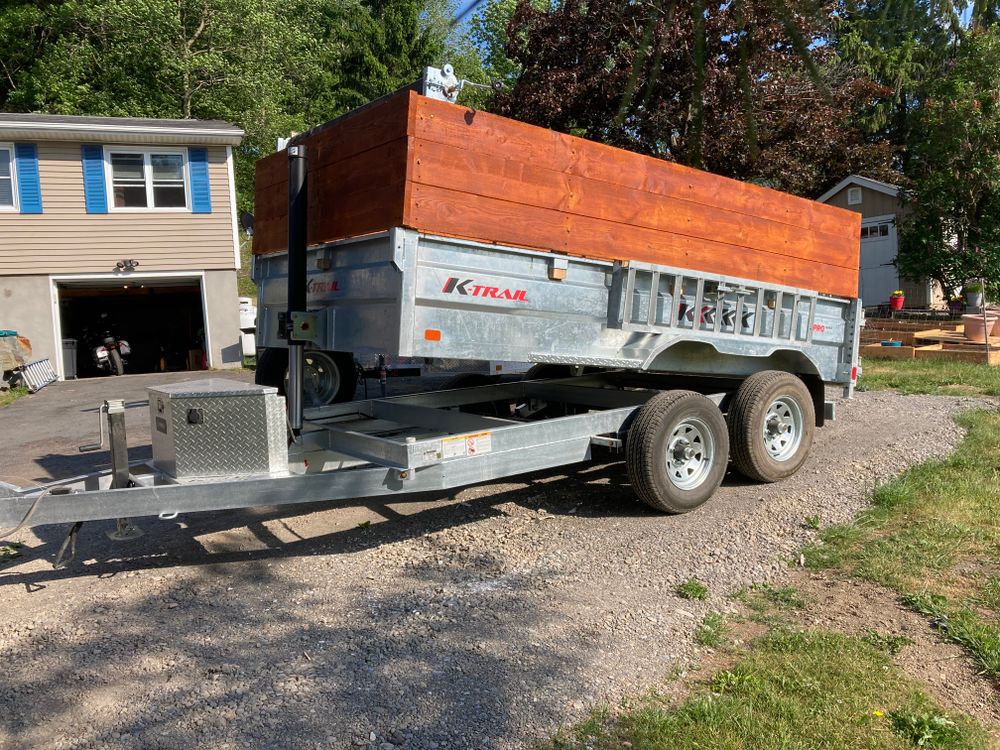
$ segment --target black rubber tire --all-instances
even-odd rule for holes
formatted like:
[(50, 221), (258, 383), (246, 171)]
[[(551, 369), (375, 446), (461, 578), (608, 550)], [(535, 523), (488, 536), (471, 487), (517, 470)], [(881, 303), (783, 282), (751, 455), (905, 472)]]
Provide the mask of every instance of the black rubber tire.
[[(638, 410), (626, 436), (625, 459), (627, 474), (634, 490), (640, 500), (654, 509), (673, 514), (684, 513), (695, 509), (711, 498), (721, 483), (728, 465), (729, 440), (724, 417), (717, 406), (703, 395), (694, 392), (677, 390), (657, 394)], [(670, 438), (676, 426), (689, 418), (696, 418), (709, 430), (714, 446), (714, 452), (703, 480), (692, 489), (681, 489), (670, 480), (667, 468), (667, 450)]]
[[(751, 376), (742, 383), (732, 399), (727, 417), (730, 439), (731, 458), (735, 469), (748, 478), (765, 483), (775, 482), (793, 475), (807, 459), (813, 442), (816, 421), (815, 410), (811, 395), (802, 380), (792, 374), (780, 371), (762, 371)], [(800, 410), (801, 434), (798, 446), (791, 455), (783, 460), (778, 460), (769, 453), (765, 444), (763, 432), (770, 406), (780, 397), (793, 400)]]
[(257, 354), (254, 379), (256, 384), (278, 388), (279, 392), (284, 396), (284, 380), (288, 362), (288, 356), (287, 349), (279, 348), (268, 348)]
[[(286, 395), (286, 380), (288, 364), (288, 350), (284, 348), (268, 348), (263, 350), (257, 358), (255, 373), (255, 383), (277, 388), (281, 395)], [(353, 398), (357, 385), (357, 373), (352, 353), (343, 352), (321, 352), (333, 360), (339, 376), (339, 383), (335, 393), (327, 403), (337, 403), (349, 401)], [(310, 350), (306, 350), (305, 356), (309, 356)]]
[(116, 349), (111, 349), (109, 353), (109, 363), (112, 374), (116, 376), (120, 376), (124, 374), (124, 364), (120, 352)]

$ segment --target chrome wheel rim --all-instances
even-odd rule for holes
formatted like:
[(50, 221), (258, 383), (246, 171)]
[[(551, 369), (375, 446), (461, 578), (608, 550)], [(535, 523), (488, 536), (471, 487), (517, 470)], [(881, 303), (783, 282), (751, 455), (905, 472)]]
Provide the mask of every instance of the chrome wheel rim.
[(796, 453), (801, 443), (803, 432), (802, 411), (796, 400), (790, 397), (783, 396), (774, 400), (768, 408), (764, 421), (762, 434), (766, 450), (772, 459), (781, 462), (791, 459)]
[(695, 417), (688, 417), (678, 423), (673, 429), (668, 440), (666, 455), (667, 474), (670, 481), (677, 488), (683, 490), (691, 490), (701, 485), (710, 473), (715, 451), (715, 444), (711, 431), (705, 422)]
[[(303, 407), (310, 407), (322, 406), (331, 402), (338, 392), (340, 385), (340, 373), (332, 358), (323, 352), (313, 351), (306, 351), (303, 356)], [(286, 370), (285, 381), (285, 389), (287, 394), (288, 386), (288, 375)]]

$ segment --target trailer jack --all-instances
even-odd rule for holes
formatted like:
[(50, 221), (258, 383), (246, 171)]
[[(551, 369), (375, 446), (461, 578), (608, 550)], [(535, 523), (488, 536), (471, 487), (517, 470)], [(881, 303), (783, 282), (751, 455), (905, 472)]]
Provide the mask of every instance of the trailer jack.
[[(79, 450), (84, 453), (104, 448), (105, 440), (104, 424), (100, 417), (107, 413), (107, 433), (110, 451), (112, 474), (111, 489), (115, 489), (136, 486), (129, 471), (127, 437), (125, 425), (125, 405), (123, 399), (110, 399), (105, 401), (99, 409), (100, 431), (100, 443), (80, 446)], [(52, 564), (55, 569), (64, 569), (75, 560), (77, 539), (83, 522), (79, 521), (73, 523)], [(115, 530), (106, 532), (107, 537), (114, 541), (128, 541), (141, 537), (144, 533), (130, 518), (117, 518)], [(62, 494), (57, 487), (49, 494)]]

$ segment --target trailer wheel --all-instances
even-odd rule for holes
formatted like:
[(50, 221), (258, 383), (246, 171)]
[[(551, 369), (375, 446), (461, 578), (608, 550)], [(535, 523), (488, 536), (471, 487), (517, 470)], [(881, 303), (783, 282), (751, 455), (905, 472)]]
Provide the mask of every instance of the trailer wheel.
[(655, 396), (639, 409), (626, 437), (626, 468), (631, 483), (640, 500), (653, 508), (670, 513), (682, 513), (695, 509), (711, 498), (724, 477), (728, 462), (729, 440), (725, 420), (717, 406), (703, 395), (689, 391), (668, 391)]
[(796, 376), (780, 371), (764, 371), (755, 374), (745, 380), (735, 394), (727, 416), (733, 463), (736, 469), (748, 478), (763, 482), (774, 482), (792, 475), (803, 465), (810, 451), (815, 428), (815, 410), (811, 396), (805, 384)]
[[(355, 392), (357, 381), (353, 355), (345, 352), (328, 352), (317, 350), (306, 350), (303, 355), (303, 402), (305, 407), (314, 407), (351, 400)], [(255, 376), (255, 383), (278, 388), (280, 394), (287, 395), (287, 369), (288, 359), (287, 348), (269, 348), (264, 350), (258, 358)]]

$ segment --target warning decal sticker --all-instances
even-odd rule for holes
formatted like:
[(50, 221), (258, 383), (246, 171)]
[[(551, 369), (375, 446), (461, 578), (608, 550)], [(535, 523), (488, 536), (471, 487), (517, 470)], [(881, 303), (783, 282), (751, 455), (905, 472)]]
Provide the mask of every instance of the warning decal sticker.
[(442, 459), (478, 455), (492, 452), (492, 437), (490, 432), (479, 433), (442, 439), (441, 443), (442, 447), (441, 454)]

